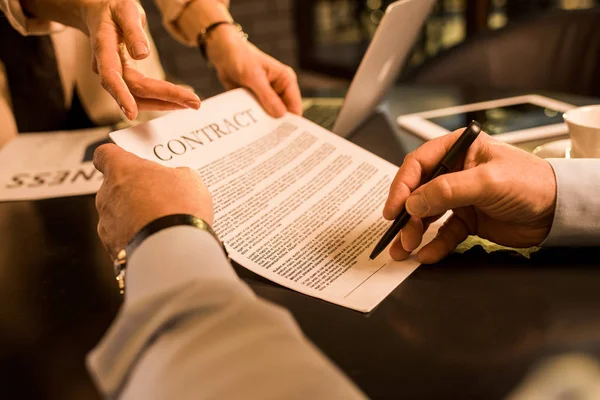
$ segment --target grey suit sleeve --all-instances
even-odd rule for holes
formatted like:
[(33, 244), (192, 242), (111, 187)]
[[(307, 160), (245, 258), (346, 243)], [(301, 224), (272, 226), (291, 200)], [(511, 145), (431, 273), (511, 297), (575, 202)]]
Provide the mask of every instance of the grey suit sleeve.
[(365, 396), (306, 339), (288, 312), (259, 298), (237, 277), (216, 241), (207, 233), (191, 227), (175, 227), (160, 232), (145, 240), (132, 256), (128, 265), (126, 298), (120, 313), (99, 345), (88, 355), (87, 364), (93, 378), (104, 395), (109, 398), (157, 399), (361, 399)]
[(552, 228), (542, 246), (600, 246), (600, 159), (549, 159), (557, 180), (557, 201)]

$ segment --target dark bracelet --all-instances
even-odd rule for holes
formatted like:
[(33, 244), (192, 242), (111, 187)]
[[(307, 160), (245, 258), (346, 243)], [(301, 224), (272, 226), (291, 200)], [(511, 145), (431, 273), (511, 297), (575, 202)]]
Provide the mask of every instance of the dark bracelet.
[(172, 214), (157, 219), (149, 223), (140, 230), (134, 236), (124, 249), (120, 250), (114, 263), (114, 270), (119, 286), (121, 293), (124, 293), (125, 285), (125, 270), (128, 260), (140, 244), (149, 237), (160, 231), (171, 227), (180, 226), (191, 226), (208, 232), (220, 243), (226, 256), (229, 257), (225, 247), (209, 224), (200, 218), (186, 214)]
[(207, 40), (211, 32), (221, 25), (231, 25), (237, 28), (240, 35), (244, 40), (248, 40), (248, 35), (244, 32), (240, 24), (233, 21), (219, 21), (209, 25), (209, 26), (203, 29), (198, 35), (197, 40), (198, 46), (204, 59), (209, 62), (207, 55), (206, 44), (207, 46)]

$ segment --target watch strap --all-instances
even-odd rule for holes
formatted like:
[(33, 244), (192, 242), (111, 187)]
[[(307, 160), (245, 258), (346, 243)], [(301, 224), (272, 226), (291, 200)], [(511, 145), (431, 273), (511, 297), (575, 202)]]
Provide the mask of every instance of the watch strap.
[(246, 34), (240, 24), (233, 21), (218, 21), (211, 24), (205, 28), (198, 34), (197, 39), (198, 46), (202, 55), (207, 62), (209, 62), (206, 49), (207, 43), (208, 38), (213, 31), (217, 28), (222, 25), (231, 25), (235, 27), (238, 31), (240, 35), (244, 40), (248, 40), (248, 34)]
[(137, 232), (124, 249), (120, 250), (114, 263), (114, 270), (116, 278), (118, 282), (121, 293), (124, 293), (125, 283), (125, 270), (128, 260), (142, 242), (154, 234), (165, 229), (177, 226), (191, 226), (208, 232), (219, 242), (226, 256), (229, 257), (228, 253), (225, 247), (209, 224), (202, 219), (188, 214), (172, 214), (155, 219)]
[(156, 233), (165, 229), (176, 226), (192, 226), (208, 232), (218, 241), (220, 242), (216, 234), (207, 222), (200, 218), (187, 214), (173, 214), (158, 218), (149, 223), (136, 233), (128, 244), (125, 249), (128, 257), (130, 257), (138, 246), (146, 239)]

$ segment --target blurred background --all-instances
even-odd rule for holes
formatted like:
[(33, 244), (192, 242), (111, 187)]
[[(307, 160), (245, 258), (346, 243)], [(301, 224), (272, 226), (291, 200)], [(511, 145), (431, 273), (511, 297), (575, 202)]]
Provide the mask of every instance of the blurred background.
[[(385, 9), (393, 1), (389, 0), (231, 0), (231, 13), (249, 35), (252, 42), (265, 52), (296, 69), (303, 90), (344, 88), (354, 74)], [(401, 79), (437, 54), (466, 40), (501, 28), (511, 22), (533, 17), (557, 9), (586, 9), (600, 6), (600, 0), (440, 0), (425, 25), (404, 69)], [(197, 50), (176, 43), (163, 29), (158, 12), (152, 0), (142, 0), (147, 12), (150, 27), (164, 66), (171, 80), (188, 83), (204, 98), (219, 93), (223, 90), (212, 71), (208, 68)]]

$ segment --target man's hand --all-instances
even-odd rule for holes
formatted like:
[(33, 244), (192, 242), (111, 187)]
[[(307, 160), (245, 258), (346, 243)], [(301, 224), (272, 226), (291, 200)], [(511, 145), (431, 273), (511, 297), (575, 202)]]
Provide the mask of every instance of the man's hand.
[(212, 225), (213, 221), (213, 209), (211, 196), (196, 171), (186, 168), (169, 168), (138, 157), (113, 144), (107, 144), (98, 148), (94, 155), (94, 164), (98, 170), (104, 174), (104, 181), (96, 197), (96, 205), (100, 218), (98, 228), (98, 233), (108, 252), (114, 257), (120, 249), (124, 248), (137, 232), (150, 222), (165, 215), (176, 214), (189, 214), (201, 218)]
[(136, 0), (20, 0), (26, 11), (34, 16), (54, 21), (79, 29), (90, 37), (93, 57), (93, 68), (100, 76), (102, 85), (113, 97), (129, 119), (136, 119), (139, 110), (172, 110), (186, 108), (198, 109), (200, 105), (200, 98), (190, 91), (167, 82), (148, 78), (136, 70), (131, 60), (140, 60), (146, 58), (150, 51), (149, 42), (144, 29), (146, 22), (145, 12)]
[(392, 245), (390, 253), (395, 260), (403, 260), (421, 244), (423, 234), (430, 224), (449, 210), (453, 212), (434, 240), (422, 248), (417, 255), (419, 261), (426, 264), (438, 262), (445, 257), (470, 235), (477, 235), (501, 245), (513, 247), (528, 247), (538, 245), (548, 236), (553, 220), (556, 197), (556, 180), (552, 168), (548, 162), (514, 147), (497, 141), (482, 133), (468, 151), (461, 170), (441, 176), (420, 187), (420, 182), (428, 176), (463, 131), (461, 129), (443, 137), (428, 142), (407, 156), (393, 181), (383, 214), (386, 219), (394, 219), (405, 205), (412, 218)]
[(245, 87), (252, 91), (269, 114), (274, 117), (282, 117), (287, 110), (298, 115), (302, 115), (302, 101), (296, 75), (292, 69), (264, 53), (242, 38), (234, 27), (229, 25), (221, 25), (211, 33), (207, 41), (207, 56), (216, 69), (219, 79), (226, 89)]

